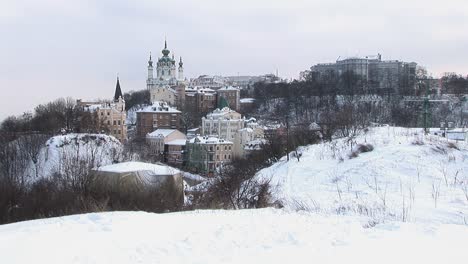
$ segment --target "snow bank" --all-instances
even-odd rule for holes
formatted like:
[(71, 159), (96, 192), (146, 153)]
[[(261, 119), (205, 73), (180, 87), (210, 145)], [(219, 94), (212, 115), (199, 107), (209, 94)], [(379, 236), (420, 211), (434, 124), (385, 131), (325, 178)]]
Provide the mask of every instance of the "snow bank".
[[(391, 220), (464, 224), (468, 222), (468, 199), (465, 195), (468, 185), (468, 147), (466, 143), (455, 143), (436, 136), (424, 136), (421, 129), (409, 129), (390, 127), (376, 127), (352, 140), (338, 139), (330, 142), (299, 148), (302, 155), (299, 162), (293, 156), (288, 163), (285, 157), (274, 165), (261, 171), (258, 175), (268, 178), (276, 188), (275, 197), (283, 201), (288, 208), (297, 208), (333, 214), (354, 214), (370, 216), (378, 221)], [(374, 149), (369, 152), (351, 155), (358, 144), (371, 144)]]
[(72, 134), (62, 135), (50, 138), (40, 152), (38, 165), (31, 164), (29, 171), (29, 175), (36, 175), (35, 169), (39, 169), (37, 173), (38, 177), (50, 177), (53, 173), (62, 172), (68, 167), (76, 165), (77, 162), (85, 162), (93, 167), (97, 167), (113, 163), (117, 159), (121, 158), (123, 148), (121, 143), (114, 137), (101, 134), (83, 134), (76, 133)]
[(154, 214), (139, 212), (121, 212), (88, 214), (32, 221), (0, 226), (0, 254), (2, 263), (37, 264), (126, 263), (282, 263), (382, 263), (464, 263), (468, 257), (466, 246), (468, 242), (468, 227), (453, 225), (419, 224), (392, 222), (369, 228), (357, 218), (349, 217), (326, 217), (321, 215), (308, 213), (288, 213), (281, 210), (264, 209), (260, 210), (225, 211), (201, 211), (165, 214)]
[(97, 169), (100, 171), (107, 172), (124, 173), (142, 171), (150, 171), (154, 175), (171, 175), (181, 172), (177, 169), (166, 165), (155, 164), (140, 162), (125, 162), (104, 166)]

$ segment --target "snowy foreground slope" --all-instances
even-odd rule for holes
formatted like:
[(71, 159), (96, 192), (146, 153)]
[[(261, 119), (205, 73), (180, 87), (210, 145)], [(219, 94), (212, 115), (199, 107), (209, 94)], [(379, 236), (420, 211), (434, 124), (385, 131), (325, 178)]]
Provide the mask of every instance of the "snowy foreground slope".
[[(299, 161), (292, 156), (288, 163), (285, 158), (260, 172), (261, 176), (271, 180), (272, 184), (276, 186), (275, 198), (282, 200), (287, 208), (300, 209), (332, 214), (361, 215), (369, 216), (377, 222), (392, 220), (418, 222), (450, 223), (468, 225), (468, 146), (466, 142), (455, 143), (436, 136), (424, 136), (421, 129), (410, 129), (390, 127), (376, 127), (350, 141), (346, 139), (339, 139), (329, 142), (300, 148), (302, 155)], [(351, 159), (350, 154), (355, 150), (357, 144), (371, 144), (374, 148), (371, 152), (362, 153)]]
[(279, 209), (261, 209), (257, 210), (225, 211), (203, 211), (163, 214), (154, 214), (139, 212), (123, 212), (88, 214), (24, 222), (0, 226), (0, 263), (72, 264), (77, 263), (204, 263), (301, 263), (465, 263), (467, 258), (468, 230), (467, 226), (444, 224), (420, 224), (396, 222), (390, 222), (367, 228), (365, 223), (357, 217), (341, 216), (324, 216), (314, 213), (287, 212)]

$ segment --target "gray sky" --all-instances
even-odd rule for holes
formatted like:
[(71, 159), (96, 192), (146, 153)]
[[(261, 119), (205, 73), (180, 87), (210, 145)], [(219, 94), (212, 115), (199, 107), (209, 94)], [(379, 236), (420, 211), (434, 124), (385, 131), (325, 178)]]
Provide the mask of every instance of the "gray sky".
[(444, 72), (468, 73), (468, 0), (395, 0), (389, 1), (367, 0), (287, 0), (238, 0), (234, 1), (214, 0), (185, 1), (169, 0), (149, 0), (143, 1), (121, 0), (84, 0), (80, 1), (64, 0), (0, 0), (0, 89), (2, 101), (0, 109), (0, 119), (12, 114), (18, 114), (33, 109), (35, 105), (68, 96), (85, 99), (110, 98), (113, 94), (117, 72), (120, 77), (123, 91), (145, 89), (148, 55), (151, 50), (154, 58), (159, 55), (166, 36), (170, 50), (183, 57), (186, 77), (195, 77), (201, 74), (239, 75), (253, 75), (276, 72), (277, 67), (282, 77), (297, 77), (299, 72), (318, 62), (333, 62), (340, 56), (369, 55), (381, 52), (384, 59), (396, 59), (418, 62), (436, 76)]

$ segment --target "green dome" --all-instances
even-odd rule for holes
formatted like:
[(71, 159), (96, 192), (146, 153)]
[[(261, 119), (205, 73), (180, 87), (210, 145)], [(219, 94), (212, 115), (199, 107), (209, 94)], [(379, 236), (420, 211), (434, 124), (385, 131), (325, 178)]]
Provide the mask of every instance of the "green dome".
[(168, 56), (170, 52), (167, 48), (167, 41), (165, 41), (165, 45), (163, 51), (162, 49), (162, 53), (164, 56)]

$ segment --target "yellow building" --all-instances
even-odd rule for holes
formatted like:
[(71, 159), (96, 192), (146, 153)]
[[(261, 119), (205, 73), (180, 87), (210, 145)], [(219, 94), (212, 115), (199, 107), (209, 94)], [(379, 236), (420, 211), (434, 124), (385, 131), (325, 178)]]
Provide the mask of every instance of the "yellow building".
[(122, 142), (125, 142), (127, 139), (127, 127), (125, 123), (126, 117), (125, 103), (121, 89), (119, 79), (118, 77), (116, 87), (115, 94), (112, 102), (84, 102), (80, 100), (77, 101), (77, 105), (83, 107), (84, 111), (96, 112), (98, 119), (98, 124), (99, 132), (101, 132), (115, 137)]

